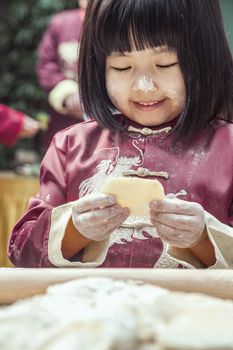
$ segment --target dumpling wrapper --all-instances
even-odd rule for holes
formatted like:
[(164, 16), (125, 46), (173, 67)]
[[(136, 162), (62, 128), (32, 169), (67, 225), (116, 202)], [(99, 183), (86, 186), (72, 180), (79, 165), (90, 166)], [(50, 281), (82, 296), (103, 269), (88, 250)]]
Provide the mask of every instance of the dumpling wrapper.
[(122, 207), (129, 207), (132, 216), (144, 216), (149, 217), (150, 208), (149, 207), (149, 203), (153, 200), (162, 200), (165, 196), (164, 189), (162, 185), (158, 180), (154, 179), (144, 179), (133, 177), (120, 177), (116, 178), (113, 178), (108, 181), (103, 188), (103, 192), (106, 194), (111, 194), (116, 195), (117, 201)]

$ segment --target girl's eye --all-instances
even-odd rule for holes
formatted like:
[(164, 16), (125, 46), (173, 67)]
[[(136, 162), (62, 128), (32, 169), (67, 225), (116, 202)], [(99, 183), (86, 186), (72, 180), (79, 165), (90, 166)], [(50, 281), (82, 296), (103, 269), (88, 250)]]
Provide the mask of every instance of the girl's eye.
[(177, 64), (179, 63), (177, 62), (174, 63), (166, 65), (158, 65), (157, 63), (156, 67), (161, 68), (170, 68), (176, 65)]
[(111, 68), (117, 71), (121, 71), (119, 72), (124, 71), (126, 71), (130, 69), (132, 67), (130, 66), (122, 68), (117, 67), (113, 67)]

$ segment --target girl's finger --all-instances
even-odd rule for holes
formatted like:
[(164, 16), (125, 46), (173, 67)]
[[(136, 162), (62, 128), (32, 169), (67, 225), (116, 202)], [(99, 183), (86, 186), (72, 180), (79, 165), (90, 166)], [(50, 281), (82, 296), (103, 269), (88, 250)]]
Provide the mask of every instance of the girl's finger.
[(190, 245), (193, 242), (194, 238), (191, 233), (190, 231), (184, 230), (180, 230), (178, 231), (171, 227), (165, 225), (158, 222), (154, 223), (158, 234), (161, 239), (166, 242), (172, 245), (174, 245), (180, 247), (186, 247)]
[(109, 222), (107, 222), (101, 226), (101, 230), (95, 235), (94, 239), (98, 241), (98, 240), (102, 240), (106, 238), (117, 228), (126, 220), (129, 214), (129, 211), (126, 212), (126, 209), (125, 211), (121, 213), (115, 217)]
[(77, 213), (82, 213), (95, 209), (104, 208), (116, 204), (116, 197), (113, 195), (108, 195), (100, 193), (96, 194), (93, 194), (85, 196), (79, 199), (75, 204), (73, 208), (73, 210)]
[(198, 217), (194, 216), (178, 214), (166, 213), (159, 213), (151, 211), (151, 219), (155, 220), (156, 221), (169, 226), (177, 230), (178, 229), (182, 229), (190, 231), (195, 230), (198, 224)]
[(89, 226), (80, 226), (80, 232), (85, 236), (93, 240), (102, 240), (106, 238), (110, 235), (113, 230), (120, 226), (123, 221), (125, 221), (128, 216), (130, 212), (128, 208), (124, 208), (119, 214), (115, 216), (110, 220), (108, 219), (97, 224)]
[(152, 201), (150, 202), (150, 206), (151, 210), (156, 212), (159, 213), (172, 213), (190, 215), (195, 215), (201, 211), (203, 211), (202, 207), (198, 203), (181, 200), (176, 198), (177, 199), (165, 199), (161, 201)]
[(95, 210), (86, 212), (79, 214), (75, 213), (76, 217), (76, 223), (77, 223), (82, 226), (84, 225), (88, 227), (95, 226), (102, 222), (106, 220), (111, 220), (122, 212), (122, 208), (119, 205), (115, 205), (111, 207), (107, 207), (103, 209)]

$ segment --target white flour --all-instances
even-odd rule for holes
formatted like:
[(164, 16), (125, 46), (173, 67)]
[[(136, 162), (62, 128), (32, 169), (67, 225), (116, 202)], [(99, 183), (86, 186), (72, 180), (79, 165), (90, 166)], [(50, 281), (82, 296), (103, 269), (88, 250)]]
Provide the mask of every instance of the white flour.
[(233, 302), (202, 295), (171, 292), (165, 289), (139, 282), (115, 280), (107, 278), (86, 278), (50, 287), (46, 295), (31, 298), (0, 309), (0, 349), (9, 350), (105, 350), (182, 350), (233, 349), (233, 335), (231, 330), (233, 322)]

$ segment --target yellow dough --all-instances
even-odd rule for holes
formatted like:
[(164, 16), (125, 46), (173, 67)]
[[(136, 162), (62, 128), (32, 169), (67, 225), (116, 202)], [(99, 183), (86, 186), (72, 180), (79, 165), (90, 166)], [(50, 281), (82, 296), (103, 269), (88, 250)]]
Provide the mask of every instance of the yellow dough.
[(161, 200), (165, 197), (164, 190), (162, 185), (158, 180), (144, 179), (134, 177), (130, 178), (122, 177), (113, 178), (108, 181), (103, 188), (103, 192), (107, 194), (111, 194), (116, 195), (117, 201), (121, 206), (129, 208), (132, 216), (149, 216), (150, 211), (149, 206), (150, 201), (155, 200)]

